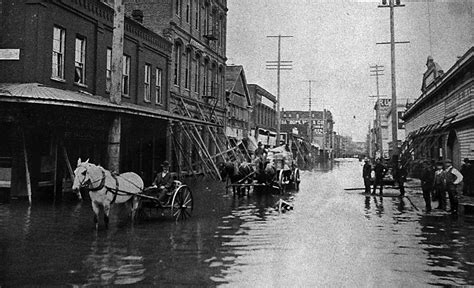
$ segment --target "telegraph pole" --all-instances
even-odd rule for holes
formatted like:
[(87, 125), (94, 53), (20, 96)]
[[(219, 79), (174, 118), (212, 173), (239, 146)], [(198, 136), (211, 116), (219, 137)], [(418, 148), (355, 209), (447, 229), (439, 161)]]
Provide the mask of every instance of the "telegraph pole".
[(309, 95), (308, 99), (309, 115), (309, 128), (310, 144), (312, 144), (313, 140), (313, 126), (312, 107), (312, 95), (311, 90), (313, 81), (314, 82), (316, 82), (316, 80), (306, 80), (302, 82), (307, 82), (309, 86)]
[[(121, 102), (122, 87), (121, 83), (122, 79), (123, 52), (124, 34), (124, 14), (125, 16), (123, 0), (115, 0), (114, 3), (113, 33), (112, 46), (111, 80), (110, 97), (110, 102), (116, 104), (120, 104)], [(120, 150), (121, 128), (121, 116), (117, 114), (112, 121), (109, 131), (108, 140), (108, 145), (107, 149), (108, 153), (108, 169), (112, 171), (119, 172), (120, 162)]]
[(383, 156), (383, 147), (381, 132), (381, 125), (380, 104), (380, 96), (379, 83), (379, 76), (385, 75), (381, 72), (384, 72), (384, 66), (382, 65), (377, 65), (377, 64), (373, 66), (370, 66), (370, 72), (370, 76), (375, 77), (376, 79), (376, 95), (369, 97), (373, 97), (377, 99), (376, 102), (376, 124), (374, 128), (377, 134), (376, 135), (376, 141), (378, 148), (373, 150), (376, 151), (374, 150), (379, 150), (381, 156), (382, 154)]
[(281, 125), (280, 114), (280, 75), (282, 70), (292, 70), (292, 61), (281, 61), (281, 38), (291, 38), (294, 36), (288, 36), (278, 35), (276, 36), (267, 36), (267, 38), (278, 38), (278, 48), (277, 61), (267, 61), (266, 64), (267, 65), (266, 70), (277, 70), (277, 107), (276, 111), (277, 125), (277, 137), (276, 141), (278, 146), (280, 146), (280, 129)]
[(388, 0), (389, 2), (387, 5), (387, 0), (382, 0), (382, 5), (377, 6), (380, 8), (390, 8), (390, 31), (391, 37), (390, 42), (381, 42), (376, 44), (390, 44), (391, 52), (391, 82), (392, 94), (391, 113), (392, 119), (391, 123), (392, 127), (392, 143), (393, 147), (392, 154), (392, 159), (397, 160), (399, 155), (398, 146), (398, 119), (397, 106), (396, 85), (395, 52), (395, 44), (404, 44), (411, 43), (408, 41), (395, 42), (394, 19), (394, 8), (399, 7), (404, 7), (405, 5), (400, 4), (400, 0)]

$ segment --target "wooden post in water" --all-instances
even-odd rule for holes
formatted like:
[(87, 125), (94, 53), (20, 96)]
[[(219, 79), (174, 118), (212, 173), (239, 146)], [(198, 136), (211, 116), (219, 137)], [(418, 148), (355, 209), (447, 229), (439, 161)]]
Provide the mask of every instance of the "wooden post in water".
[(32, 196), (31, 181), (29, 168), (28, 157), (26, 146), (26, 142), (24, 130), (23, 129), (25, 128), (22, 128), (22, 134), (23, 152), (24, 158), (25, 172), (26, 184), (28, 199), (31, 206), (32, 200)]
[[(115, 0), (114, 3), (113, 36), (112, 43), (112, 54), (111, 77), (111, 82), (110, 101), (115, 104), (121, 104), (122, 84), (121, 85), (122, 78), (123, 52), (124, 30), (124, 11), (123, 0)], [(115, 115), (109, 130), (108, 143), (108, 164), (107, 168), (112, 171), (119, 172), (120, 164), (120, 149), (121, 127), (121, 115)]]

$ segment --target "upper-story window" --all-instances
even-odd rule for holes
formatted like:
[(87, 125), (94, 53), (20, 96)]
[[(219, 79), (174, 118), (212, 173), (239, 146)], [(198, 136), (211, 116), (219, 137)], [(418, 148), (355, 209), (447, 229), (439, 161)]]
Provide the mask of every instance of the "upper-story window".
[(86, 49), (86, 39), (82, 37), (78, 36), (77, 38), (76, 36), (75, 47), (75, 67), (74, 82), (80, 84), (85, 84), (86, 82), (85, 76), (85, 71)]
[(178, 17), (181, 17), (182, 5), (182, 0), (175, 0), (175, 10), (176, 8), (175, 12)]
[(108, 48), (107, 47), (106, 64), (106, 91), (109, 92), (110, 92), (111, 86), (111, 79), (112, 71), (111, 67), (112, 59), (112, 49)]
[(53, 37), (52, 60), (52, 78), (64, 79), (64, 58), (65, 36), (65, 30), (59, 27), (55, 26), (53, 29)]
[(195, 6), (194, 4), (195, 10), (195, 26), (196, 30), (200, 30), (200, 21), (201, 23), (200, 15), (200, 11), (199, 0), (195, 0)]
[(155, 89), (155, 98), (156, 104), (163, 104), (162, 89), (162, 70), (156, 67)]
[(194, 74), (194, 92), (198, 93), (199, 92), (200, 82), (200, 59), (199, 55), (196, 55), (196, 58), (194, 62), (195, 69)]
[(191, 59), (191, 52), (190, 50), (186, 50), (186, 61), (185, 66), (186, 64), (185, 71), (185, 87), (186, 89), (190, 89), (191, 75), (191, 64), (192, 66)]
[(151, 65), (147, 64), (145, 64), (144, 69), (144, 101), (149, 102), (151, 101)]
[(191, 15), (190, 6), (190, 0), (185, 0), (186, 2), (186, 22), (189, 23), (190, 23), (190, 13)]
[(180, 81), (181, 65), (181, 45), (177, 43), (175, 44), (174, 57), (174, 76), (173, 83), (178, 86), (180, 85)]
[(129, 80), (130, 82), (130, 56), (124, 55), (123, 54), (122, 73), (122, 95), (127, 96), (129, 95), (130, 91), (129, 89), (130, 85)]
[(203, 63), (203, 86), (202, 95), (205, 96), (209, 96), (207, 92), (208, 88), (209, 70), (209, 62), (205, 60)]
[(205, 36), (206, 35), (208, 34), (208, 16), (209, 18), (208, 11), (208, 7), (209, 6), (205, 5), (202, 8), (202, 12), (203, 12), (201, 17), (203, 17), (203, 28), (202, 30)]

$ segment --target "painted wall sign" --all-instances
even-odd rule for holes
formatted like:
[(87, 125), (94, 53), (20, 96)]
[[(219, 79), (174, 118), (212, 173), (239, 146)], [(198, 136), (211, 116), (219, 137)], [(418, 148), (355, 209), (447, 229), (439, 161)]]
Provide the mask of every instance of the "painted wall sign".
[(0, 61), (3, 60), (20, 60), (20, 49), (0, 49)]

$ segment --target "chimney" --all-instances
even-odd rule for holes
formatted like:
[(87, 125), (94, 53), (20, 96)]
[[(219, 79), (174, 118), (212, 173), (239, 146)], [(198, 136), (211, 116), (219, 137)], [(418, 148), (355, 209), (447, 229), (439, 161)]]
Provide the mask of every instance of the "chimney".
[(144, 17), (143, 12), (144, 11), (140, 10), (137, 9), (132, 11), (132, 18), (136, 21), (140, 23), (143, 23), (143, 19)]

